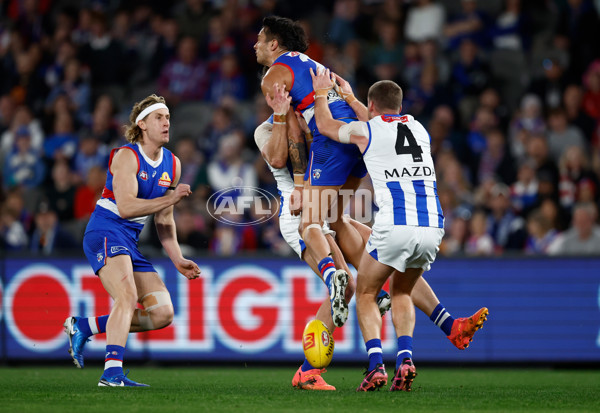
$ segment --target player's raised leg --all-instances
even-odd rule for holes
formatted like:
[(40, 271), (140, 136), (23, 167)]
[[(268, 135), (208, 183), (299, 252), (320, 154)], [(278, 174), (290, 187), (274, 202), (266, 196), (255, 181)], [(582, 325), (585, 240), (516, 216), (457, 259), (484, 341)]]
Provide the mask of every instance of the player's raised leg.
[(304, 189), (302, 204), (302, 218), (300, 232), (307, 248), (307, 252), (318, 261), (318, 271), (329, 292), (333, 322), (338, 327), (343, 326), (348, 317), (348, 306), (344, 296), (349, 282), (349, 276), (345, 270), (337, 269), (331, 254), (331, 249), (322, 229), (324, 219), (337, 195), (338, 187), (319, 186), (315, 187), (307, 184)]

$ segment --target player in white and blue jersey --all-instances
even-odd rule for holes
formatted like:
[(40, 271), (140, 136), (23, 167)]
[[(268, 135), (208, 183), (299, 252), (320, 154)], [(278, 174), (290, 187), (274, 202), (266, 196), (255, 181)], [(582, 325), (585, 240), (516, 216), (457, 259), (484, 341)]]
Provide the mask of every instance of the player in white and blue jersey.
[[(139, 235), (149, 215), (153, 214), (160, 241), (178, 271), (190, 280), (200, 276), (200, 269), (196, 263), (183, 257), (176, 236), (173, 208), (181, 199), (192, 194), (188, 184), (178, 184), (181, 174), (181, 165), (179, 159), (163, 146), (169, 142), (170, 114), (164, 98), (152, 95), (135, 104), (130, 115), (130, 124), (125, 135), (130, 143), (111, 152), (105, 187), (87, 226), (83, 241), (85, 255), (107, 291), (114, 301), (110, 314), (98, 317), (68, 317), (64, 324), (70, 346), (69, 351), (77, 367), (83, 368), (83, 347), (91, 335), (106, 332), (106, 347), (105, 368), (97, 386), (120, 387), (147, 387), (130, 379), (123, 372), (123, 354), (129, 332), (138, 332), (159, 329), (168, 326), (173, 318), (173, 307), (169, 293), (153, 266), (138, 250)], [(138, 302), (143, 306), (145, 310), (135, 309)]]
[[(368, 171), (371, 177), (379, 210), (365, 251), (362, 256), (357, 278), (357, 314), (369, 357), (369, 366), (366, 377), (356, 391), (370, 391), (387, 384), (387, 375), (382, 361), (381, 340), (381, 319), (373, 317), (375, 295), (391, 275), (392, 315), (398, 339), (396, 371), (390, 390), (410, 391), (416, 372), (412, 359), (412, 335), (414, 328), (414, 304), (411, 298), (413, 287), (434, 260), (444, 233), (443, 227), (444, 219), (437, 194), (435, 171), (430, 152), (430, 140), (428, 134), (421, 124), (409, 115), (400, 115), (402, 104), (402, 89), (392, 81), (379, 81), (369, 89), (368, 122), (360, 121), (347, 124), (333, 119), (327, 103), (327, 96), (335, 81), (328, 70), (319, 70), (317, 74), (312, 73), (316, 104), (315, 117), (321, 132), (333, 140), (355, 146), (361, 151)], [(488, 309), (482, 309), (477, 321), (483, 322)]]

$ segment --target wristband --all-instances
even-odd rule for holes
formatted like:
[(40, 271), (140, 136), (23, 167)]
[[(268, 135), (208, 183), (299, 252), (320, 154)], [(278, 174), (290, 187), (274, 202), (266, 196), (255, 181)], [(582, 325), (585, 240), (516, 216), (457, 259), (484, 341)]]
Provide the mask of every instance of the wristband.
[(359, 100), (353, 95), (355, 94), (351, 94), (345, 97), (344, 98), (344, 99), (348, 105), (352, 104), (353, 102)]

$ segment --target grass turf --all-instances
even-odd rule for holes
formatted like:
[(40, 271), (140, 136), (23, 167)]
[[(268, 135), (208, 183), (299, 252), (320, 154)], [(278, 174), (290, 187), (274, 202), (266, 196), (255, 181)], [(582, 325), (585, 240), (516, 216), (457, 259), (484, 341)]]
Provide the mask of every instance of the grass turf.
[(355, 389), (362, 379), (361, 368), (334, 367), (324, 377), (337, 388), (337, 392), (312, 392), (293, 389), (290, 382), (295, 367), (240, 368), (186, 367), (133, 367), (130, 378), (152, 385), (149, 389), (97, 388), (101, 367), (92, 367), (81, 370), (63, 367), (0, 367), (0, 412), (101, 412), (112, 411), (141, 412), (264, 412), (369, 412), (399, 409), (409, 412), (491, 411), (522, 412), (545, 411), (598, 411), (600, 407), (600, 375), (599, 371), (583, 370), (511, 369), (489, 368), (434, 368), (417, 366), (418, 374), (411, 393), (387, 392), (387, 387), (378, 392), (356, 394)]

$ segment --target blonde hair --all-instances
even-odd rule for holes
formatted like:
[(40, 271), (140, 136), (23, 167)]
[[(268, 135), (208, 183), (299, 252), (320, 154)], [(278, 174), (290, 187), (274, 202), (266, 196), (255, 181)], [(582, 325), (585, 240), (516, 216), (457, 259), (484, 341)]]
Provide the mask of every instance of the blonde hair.
[(137, 117), (145, 108), (157, 103), (161, 103), (166, 104), (165, 99), (161, 96), (157, 96), (156, 94), (152, 94), (141, 101), (135, 103), (129, 116), (130, 124), (125, 126), (125, 137), (129, 143), (135, 143), (142, 140), (143, 136), (143, 133), (141, 129), (135, 121)]

